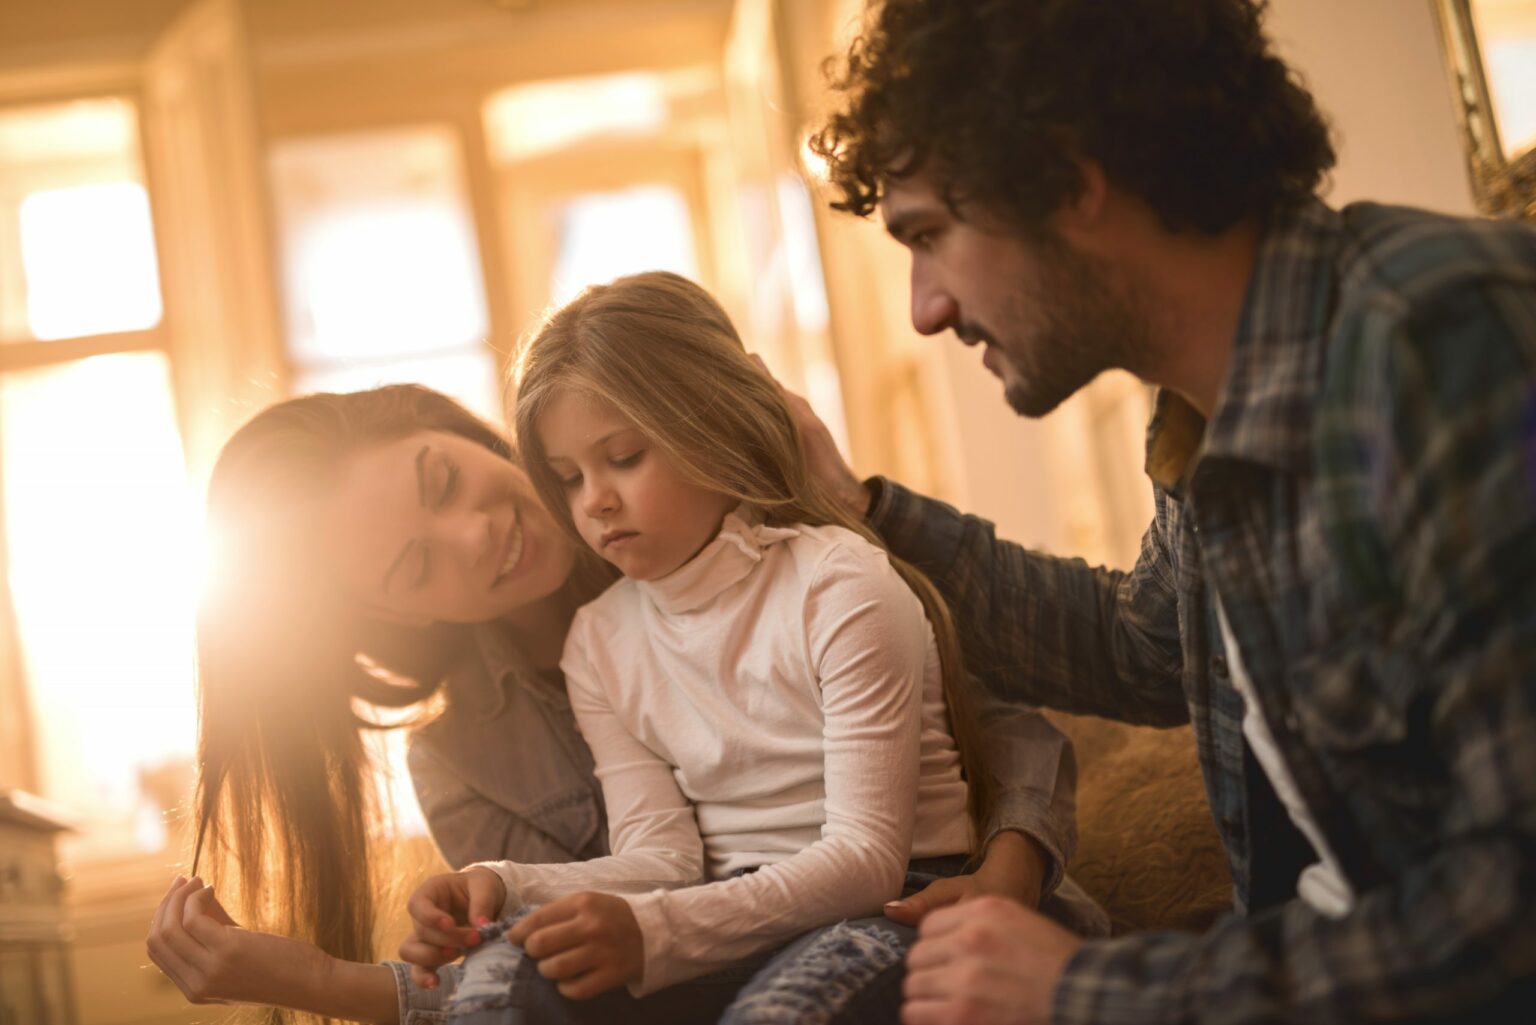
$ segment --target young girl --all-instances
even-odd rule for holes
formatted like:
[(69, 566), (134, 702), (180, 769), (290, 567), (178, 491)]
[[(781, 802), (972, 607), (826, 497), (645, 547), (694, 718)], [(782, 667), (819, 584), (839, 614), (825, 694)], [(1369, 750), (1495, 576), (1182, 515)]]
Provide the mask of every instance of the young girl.
[[(626, 577), (576, 615), (562, 661), (574, 713), (593, 752), (610, 816), (612, 856), (576, 865), (485, 864), (426, 881), (410, 901), (415, 929), (400, 951), (426, 975), (478, 939), (456, 924), (543, 905), (519, 920), (506, 937), (538, 962), (496, 942), (470, 959), (458, 995), (459, 1010), (509, 1022), (534, 1005), (540, 1021), (625, 1010), (632, 1021), (646, 1005), (621, 994), (586, 1010), (553, 997), (538, 979), (553, 980), (564, 998), (588, 998), (622, 985), (640, 997), (708, 976), (646, 1020), (713, 1019), (736, 996), (728, 1021), (800, 1000), (826, 1020), (855, 1006), (861, 990), (880, 989), (893, 1019), (904, 937), (889, 925), (833, 925), (870, 916), (901, 894), (909, 866), (951, 875), (962, 868), (992, 801), (991, 779), (978, 762), (954, 632), (943, 603), (926, 579), (893, 557), (807, 474), (793, 420), (775, 383), (751, 361), (723, 311), (704, 291), (676, 275), (652, 272), (591, 289), (549, 320), (520, 357), (516, 416), (518, 436), (537, 490), (575, 533)], [(765, 955), (807, 933), (812, 934), (772, 960)]]

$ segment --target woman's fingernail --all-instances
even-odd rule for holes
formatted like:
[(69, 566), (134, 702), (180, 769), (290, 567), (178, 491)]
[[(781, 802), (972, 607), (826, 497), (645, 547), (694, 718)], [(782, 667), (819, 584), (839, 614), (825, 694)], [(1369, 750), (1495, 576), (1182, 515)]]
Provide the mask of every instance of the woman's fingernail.
[(185, 876), (181, 874), (177, 874), (173, 882), (173, 885), (180, 885), (186, 881)]
[(905, 906), (905, 902), (901, 900), (894, 900), (885, 903), (884, 908), (889, 909), (900, 908)]
[(483, 915), (476, 918), (475, 923), (478, 926), (482, 926), (490, 924), (491, 919)]

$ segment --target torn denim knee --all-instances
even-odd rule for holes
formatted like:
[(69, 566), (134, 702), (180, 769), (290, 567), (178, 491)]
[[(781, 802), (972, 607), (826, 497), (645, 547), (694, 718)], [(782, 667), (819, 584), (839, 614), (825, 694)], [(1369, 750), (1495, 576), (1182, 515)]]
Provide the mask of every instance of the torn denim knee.
[(868, 924), (852, 925), (846, 922), (828, 928), (786, 959), (775, 959), (766, 972), (747, 987), (747, 991), (726, 1010), (720, 1025), (828, 1025), (885, 972), (902, 964), (907, 948), (899, 933), (884, 925)]

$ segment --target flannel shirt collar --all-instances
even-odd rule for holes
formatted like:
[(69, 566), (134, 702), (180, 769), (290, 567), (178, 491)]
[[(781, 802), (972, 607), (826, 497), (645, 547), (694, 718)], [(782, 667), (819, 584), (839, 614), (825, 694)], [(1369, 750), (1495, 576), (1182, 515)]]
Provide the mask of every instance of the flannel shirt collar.
[(1313, 406), (1335, 299), (1334, 279), (1341, 232), (1340, 214), (1317, 199), (1275, 221), (1262, 239), (1234, 342), (1231, 363), (1209, 423), (1185, 399), (1166, 389), (1160, 392), (1148, 431), (1146, 471), (1154, 482), (1177, 495), (1197, 464), (1208, 457), (1241, 459), (1288, 471), (1304, 467), (1309, 459)]

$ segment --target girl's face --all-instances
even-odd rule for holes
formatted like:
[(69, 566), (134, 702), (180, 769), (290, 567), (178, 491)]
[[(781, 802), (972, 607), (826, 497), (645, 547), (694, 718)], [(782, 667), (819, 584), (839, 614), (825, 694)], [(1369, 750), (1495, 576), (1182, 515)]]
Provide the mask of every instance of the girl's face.
[(539, 439), (552, 470), (562, 482), (573, 522), (586, 543), (628, 577), (653, 581), (674, 571), (688, 561), (718, 533), (723, 518), (738, 502), (733, 498), (689, 483), (632, 423), (603, 402), (570, 390), (557, 393), (536, 422)]
[(346, 462), (326, 510), (328, 537), (344, 587), (359, 597), (369, 612), (391, 621), (421, 626), (437, 622), (476, 623), (509, 617), (557, 591), (571, 574), (575, 553), (572, 545), (537, 498), (524, 471), (478, 443), (450, 432), (425, 431), (360, 450)]

